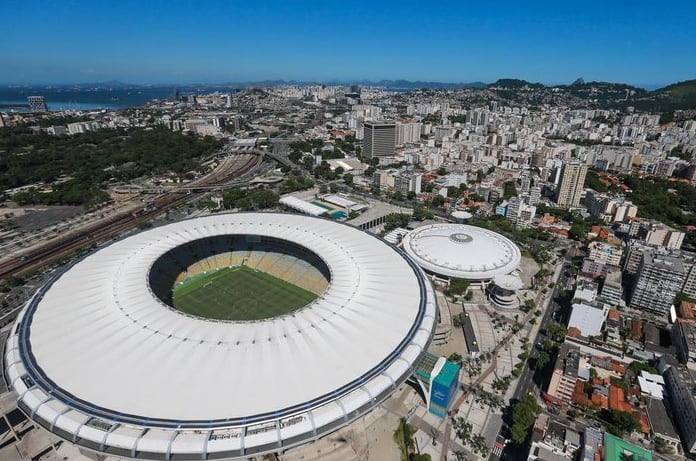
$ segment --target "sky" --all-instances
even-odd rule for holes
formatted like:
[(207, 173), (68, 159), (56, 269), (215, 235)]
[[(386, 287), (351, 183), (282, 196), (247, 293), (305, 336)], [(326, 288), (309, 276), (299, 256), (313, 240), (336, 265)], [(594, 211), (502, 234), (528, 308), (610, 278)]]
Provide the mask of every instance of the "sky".
[(1, 0), (0, 84), (78, 83), (117, 80), (129, 83), (219, 83), (269, 80), (344, 81), (395, 79), (448, 82), (492, 82), (499, 78), (517, 78), (549, 84), (572, 83), (576, 78), (627, 83), (648, 87), (696, 78), (696, 1), (591, 0), (585, 1), (392, 1), (274, 1), (252, 0), (143, 1)]

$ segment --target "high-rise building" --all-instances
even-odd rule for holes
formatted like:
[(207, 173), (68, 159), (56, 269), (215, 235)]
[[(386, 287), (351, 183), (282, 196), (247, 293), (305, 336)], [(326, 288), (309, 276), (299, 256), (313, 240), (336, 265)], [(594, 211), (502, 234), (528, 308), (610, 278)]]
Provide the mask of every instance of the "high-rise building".
[(396, 145), (401, 145), (409, 143), (415, 143), (420, 141), (421, 137), (421, 123), (411, 122), (401, 122), (396, 125)]
[(31, 112), (47, 112), (47, 108), (46, 101), (44, 96), (28, 96), (27, 98)]
[(630, 303), (630, 307), (634, 309), (646, 310), (653, 313), (667, 315), (669, 312), (676, 294), (681, 291), (686, 277), (686, 273), (681, 258), (658, 253), (653, 250), (645, 250), (643, 254), (642, 260), (636, 276)]
[(584, 183), (588, 166), (578, 161), (565, 162), (561, 171), (560, 181), (556, 191), (556, 202), (560, 207), (573, 208), (578, 207), (580, 203), (581, 195), (584, 189)]
[(422, 175), (419, 173), (407, 171), (403, 171), (398, 174), (395, 179), (395, 189), (403, 194), (407, 194), (409, 192), (413, 192), (417, 194), (421, 194), (421, 183)]
[(363, 155), (368, 158), (387, 156), (394, 155), (396, 142), (396, 124), (389, 122), (371, 122), (365, 121), (364, 126)]
[(671, 412), (682, 436), (684, 451), (691, 453), (696, 453), (696, 401), (693, 392), (696, 383), (689, 370), (685, 368), (672, 366), (666, 370), (664, 374), (665, 388), (667, 399), (672, 411)]
[(675, 229), (658, 222), (651, 222), (647, 221), (642, 223), (638, 232), (639, 237), (643, 238), (647, 244), (660, 246), (669, 249), (677, 249), (681, 248), (685, 236), (684, 232)]

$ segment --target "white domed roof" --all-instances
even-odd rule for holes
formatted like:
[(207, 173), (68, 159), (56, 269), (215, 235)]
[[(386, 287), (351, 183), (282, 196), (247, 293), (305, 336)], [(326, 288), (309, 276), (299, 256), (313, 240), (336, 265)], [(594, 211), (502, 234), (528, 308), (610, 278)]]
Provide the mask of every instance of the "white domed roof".
[(483, 228), (460, 224), (434, 224), (418, 228), (406, 235), (402, 242), (404, 250), (424, 269), (430, 272), (445, 276), (473, 280), (490, 280), (499, 275), (508, 274), (520, 266), (521, 254), (516, 244), (504, 236)]
[(466, 220), (471, 219), (473, 215), (469, 212), (465, 211), (456, 211), (452, 213), (452, 217), (456, 219)]

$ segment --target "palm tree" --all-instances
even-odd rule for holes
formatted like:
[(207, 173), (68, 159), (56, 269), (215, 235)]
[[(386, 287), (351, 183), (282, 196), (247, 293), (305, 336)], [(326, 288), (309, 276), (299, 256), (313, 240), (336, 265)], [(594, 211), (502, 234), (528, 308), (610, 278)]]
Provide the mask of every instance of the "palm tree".
[(406, 418), (401, 417), (397, 428), (393, 434), (393, 438), (401, 450), (401, 461), (408, 461), (410, 455), (413, 451), (415, 444), (413, 437), (414, 430), (412, 426), (408, 424)]

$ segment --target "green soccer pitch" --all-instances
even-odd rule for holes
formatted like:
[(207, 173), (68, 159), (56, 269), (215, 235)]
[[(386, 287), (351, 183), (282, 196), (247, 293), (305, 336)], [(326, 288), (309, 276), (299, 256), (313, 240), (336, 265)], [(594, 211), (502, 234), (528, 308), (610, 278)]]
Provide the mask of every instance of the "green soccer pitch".
[(308, 304), (317, 298), (317, 295), (266, 273), (243, 266), (222, 268), (214, 271), (190, 277), (174, 287), (172, 295), (172, 304), (175, 309), (195, 316), (219, 320), (242, 321), (249, 321), (267, 319), (290, 313)]

